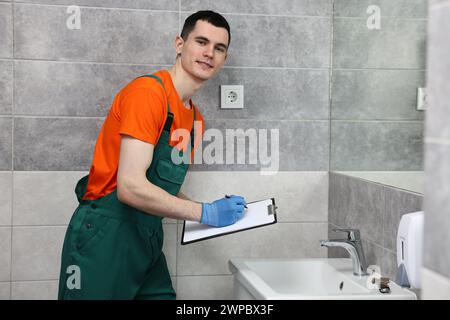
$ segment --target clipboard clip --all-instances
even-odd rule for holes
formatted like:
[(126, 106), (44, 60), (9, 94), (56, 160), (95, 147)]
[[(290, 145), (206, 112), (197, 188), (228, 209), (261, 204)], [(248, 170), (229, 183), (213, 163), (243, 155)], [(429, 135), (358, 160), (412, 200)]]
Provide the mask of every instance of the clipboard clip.
[(278, 207), (274, 206), (276, 205), (271, 204), (269, 205), (268, 206), (268, 215), (272, 215), (277, 214), (276, 209), (278, 209)]

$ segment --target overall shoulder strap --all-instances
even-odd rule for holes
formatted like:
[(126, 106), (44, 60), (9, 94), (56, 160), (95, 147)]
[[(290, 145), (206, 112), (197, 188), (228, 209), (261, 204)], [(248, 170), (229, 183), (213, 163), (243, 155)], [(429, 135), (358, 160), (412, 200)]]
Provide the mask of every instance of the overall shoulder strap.
[(194, 148), (195, 131), (196, 112), (196, 109), (194, 105), (193, 106), (193, 113), (194, 113), (192, 129), (190, 133), (191, 147), (193, 151)]
[(164, 126), (164, 131), (170, 132), (170, 130), (173, 120), (173, 114), (170, 110), (170, 105), (164, 85), (162, 79), (155, 75), (151, 74), (152, 75), (143, 75), (138, 77), (138, 78), (143, 77), (147, 77), (152, 78), (156, 80), (160, 83), (164, 90), (166, 96), (168, 108), (168, 112)]

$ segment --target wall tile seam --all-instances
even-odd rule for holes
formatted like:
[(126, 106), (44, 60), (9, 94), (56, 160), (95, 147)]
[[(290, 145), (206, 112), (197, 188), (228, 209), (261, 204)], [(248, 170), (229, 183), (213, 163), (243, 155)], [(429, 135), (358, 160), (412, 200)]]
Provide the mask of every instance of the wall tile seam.
[(425, 139), (425, 143), (427, 144), (439, 146), (450, 146), (450, 139), (435, 137), (426, 137)]
[[(328, 224), (328, 221), (322, 220), (324, 221), (283, 221), (277, 220), (276, 224), (312, 224)], [(181, 229), (181, 225), (184, 223), (179, 223)], [(259, 227), (257, 228), (253, 228), (256, 229), (260, 229)], [(270, 227), (270, 226), (271, 225), (267, 226)]]
[(399, 119), (401, 120), (393, 119), (331, 119), (332, 122), (348, 122), (355, 123), (353, 122), (364, 123), (371, 123), (375, 122), (388, 123), (414, 123), (423, 124), (423, 121), (419, 120), (411, 120)]
[[(68, 224), (18, 224), (16, 223), (9, 226), (7, 225), (0, 225), (0, 228), (4, 228), (11, 227), (18, 229), (16, 228), (30, 228), (39, 227), (43, 228), (48, 227), (54, 227), (67, 228)], [(175, 222), (162, 222), (163, 225), (170, 225), (174, 226), (178, 224)]]
[[(82, 174), (86, 173), (85, 174), (89, 173), (89, 171), (79, 171), (81, 170), (69, 171), (62, 170), (60, 171), (56, 170), (40, 171), (21, 171), (23, 170), (19, 171), (22, 174), (30, 173), (31, 174), (39, 174), (40, 172), (45, 173), (68, 173), (73, 174), (78, 173)], [(0, 173), (5, 172), (10, 172), (8, 171), (0, 171)]]
[(396, 256), (397, 255), (397, 251), (394, 251), (388, 248), (384, 248), (386, 247), (383, 248), (385, 252)]
[(77, 116), (57, 115), (30, 115), (14, 114), (16, 115), (9, 116), (5, 116), (5, 118), (10, 117), (10, 118), (19, 119), (23, 118), (24, 119), (86, 119), (105, 120), (106, 117), (101, 117)]
[(277, 220), (277, 222), (276, 224), (310, 224), (328, 224), (328, 221), (325, 220), (321, 221), (283, 221)]
[[(31, 228), (51, 228), (55, 227), (62, 228), (67, 228), (68, 224), (18, 224), (16, 223), (12, 225), (0, 225), (0, 229), (8, 229), (12, 228), (17, 229), (24, 228), (22, 229)], [(281, 221), (279, 219), (276, 224), (326, 224), (329, 222), (326, 220), (308, 221), (301, 220), (297, 221), (293, 220), (284, 221), (286, 220)], [(182, 222), (177, 223), (175, 222), (162, 222), (163, 225), (172, 226), (182, 225), (184, 223)]]
[(65, 228), (68, 226), (66, 225), (13, 225), (12, 227), (13, 231), (15, 229), (29, 229), (33, 228), (36, 229), (53, 228)]
[[(190, 169), (190, 172), (214, 173), (239, 173), (246, 172), (253, 173), (260, 172), (261, 168), (265, 168), (259, 164), (253, 164), (254, 168), (252, 171), (247, 170), (249, 169), (243, 170), (238, 169), (236, 170), (232, 170), (228, 169), (229, 165), (225, 164), (220, 164), (220, 169), (218, 170), (215, 169), (209, 170)], [(327, 172), (327, 170), (326, 169), (322, 170), (317, 170), (317, 168), (315, 168), (310, 170), (288, 169), (278, 170), (279, 173), (305, 173), (316, 172)], [(241, 164), (234, 164), (237, 165), (243, 165)], [(255, 167), (258, 166), (260, 167)]]
[(35, 224), (37, 225), (31, 224), (18, 224), (16, 223), (10, 226), (16, 229), (21, 228), (33, 228), (38, 227), (42, 228), (61, 227), (67, 228), (68, 225), (56, 224), (55, 225), (49, 224)]
[(40, 228), (49, 227), (47, 228), (56, 227), (67, 227), (67, 225), (50, 225), (52, 224), (46, 225), (38, 225), (26, 224), (24, 225), (15, 223), (9, 226), (5, 225), (0, 226), (0, 228), (5, 227), (11, 227), (16, 229), (19, 228), (27, 228), (42, 227)]
[(151, 64), (147, 63), (139, 63), (117, 62), (106, 62), (100, 61), (78, 60), (58, 60), (38, 58), (23, 58), (15, 57), (9, 59), (5, 58), (1, 58), (0, 60), (10, 60), (16, 62), (35, 62), (52, 63), (69, 64), (73, 65), (75, 64), (79, 64), (92, 65), (90, 64), (99, 65), (108, 65), (115, 66), (113, 65), (122, 66), (131, 66), (154, 67), (171, 67), (173, 64), (159, 63), (155, 63)]
[[(238, 119), (234, 118), (204, 118), (204, 122), (215, 121), (234, 120), (234, 121), (238, 120), (239, 121), (244, 120), (248, 121), (263, 122), (324, 122), (328, 123), (330, 119), (272, 119), (274, 118), (266, 119), (248, 118), (244, 118), (242, 117)], [(201, 105), (199, 108), (201, 112)]]
[[(10, 61), (17, 62), (32, 62), (55, 63), (62, 63), (76, 65), (74, 64), (98, 65), (125, 66), (123, 67), (131, 66), (154, 67), (171, 67), (173, 64), (159, 63), (138, 63), (116, 62), (109, 62), (85, 60), (58, 60), (39, 58), (34, 59), (29, 57), (23, 58), (14, 57), (16, 58), (0, 58), (0, 60)], [(253, 66), (227, 65), (222, 68), (222, 70), (227, 69), (239, 69), (270, 70), (277, 70), (281, 71), (292, 70), (297, 71), (295, 70), (329, 71), (329, 67), (300, 67), (266, 66)]]
[(178, 0), (178, 34), (181, 34), (182, 29), (181, 14), (181, 0)]
[[(214, 173), (232, 173), (234, 172), (239, 174), (245, 172), (253, 174), (260, 171), (261, 167), (255, 167), (259, 164), (254, 164), (254, 169), (252, 170), (247, 169), (243, 170), (238, 169), (236, 170), (232, 170), (228, 169), (228, 165), (224, 163), (225, 164), (219, 164), (220, 169), (205, 170), (203, 169), (200, 170), (195, 168), (189, 170), (189, 172)], [(325, 169), (323, 170), (313, 169), (309, 170), (289, 169), (285, 169), (277, 171), (280, 173), (301, 173), (306, 174), (320, 172), (324, 173), (329, 171)], [(14, 172), (39, 172), (43, 173), (48, 172), (44, 169), (30, 170), (29, 169), (23, 170), (18, 169), (14, 169)], [(78, 172), (78, 170), (71, 171), (64, 168), (63, 172)], [(49, 170), (49, 172), (58, 172), (53, 170)], [(237, 165), (243, 165), (241, 164), (234, 164)], [(8, 170), (3, 172), (9, 172)], [(89, 166), (91, 165), (86, 165)]]
[[(19, 118), (28, 119), (88, 119), (105, 120), (106, 117), (82, 116), (57, 115), (33, 115), (15, 114), (13, 115), (0, 115), (0, 118), (6, 118), (6, 119), (10, 118), (21, 119)], [(258, 118), (246, 118), (242, 117), (238, 119), (234, 118), (204, 118), (204, 121), (211, 121), (234, 120), (246, 120), (262, 122), (281, 122), (279, 121), (288, 122), (328, 122), (329, 119), (325, 118), (326, 119), (281, 119), (283, 118), (276, 119), (272, 118), (268, 119)], [(199, 110), (200, 108), (200, 112), (202, 108), (200, 105)]]
[(55, 279), (42, 279), (24, 280), (13, 280), (8, 283), (14, 284), (12, 283), (31, 283), (46, 282), (50, 282), (59, 281), (59, 278)]
[[(331, 124), (333, 109), (333, 87), (334, 81), (333, 83), (334, 53), (333, 55), (334, 49), (334, 25), (333, 21), (330, 25), (330, 41), (329, 45), (330, 49), (329, 56), (328, 82), (328, 95), (329, 93), (328, 100), (328, 170), (332, 167), (332, 132), (331, 128), (332, 122)], [(335, 1), (331, 0), (331, 16), (334, 22), (335, 12)], [(330, 201), (329, 194), (328, 196), (328, 207)], [(327, 213), (327, 218), (329, 214), (329, 207)]]
[[(266, 17), (287, 18), (297, 18), (316, 19), (324, 19), (332, 21), (331, 20), (331, 15), (290, 15), (282, 14), (260, 13), (252, 13), (226, 12), (222, 11), (219, 13), (225, 16), (240, 16), (261, 17)], [(191, 14), (196, 12), (194, 11), (189, 11), (181, 10), (181, 14)]]
[[(15, 122), (14, 117), (12, 117), (11, 138), (11, 171), (12, 169), (11, 178), (11, 216), (10, 220), (11, 226), (10, 251), (10, 281), (12, 281), (13, 269), (13, 241), (14, 209), (14, 157), (15, 152), (14, 145), (14, 134)], [(12, 28), (12, 57), (15, 58), (15, 0), (12, 4), (11, 12)], [(13, 61), (12, 66), (12, 78), (13, 82), (12, 91), (12, 116), (15, 112), (15, 102), (16, 94), (15, 89), (16, 83), (15, 64)], [(12, 299), (12, 283), (10, 286), (9, 299)]]
[[(10, 248), (9, 273), (9, 279), (10, 283), (12, 281), (13, 271), (13, 228), (11, 225), (10, 229)], [(12, 285), (10, 285), (9, 295), (9, 299), (11, 299), (12, 295)], [(11, 224), (13, 223), (13, 215), (11, 211)], [(12, 197), (13, 199), (13, 194)]]
[(288, 70), (292, 70), (296, 71), (298, 70), (323, 71), (328, 71), (330, 67), (288, 67), (268, 66), (238, 66), (240, 65), (235, 66), (231, 65), (227, 65), (222, 68), (222, 70), (227, 69), (246, 69), (275, 70), (284, 71)]
[(381, 217), (381, 230), (382, 228), (381, 235), (381, 239), (382, 243), (381, 247), (384, 249), (386, 249), (386, 245), (387, 241), (385, 236), (386, 232), (385, 226), (386, 216), (388, 212), (387, 207), (387, 193), (390, 191), (388, 187), (387, 189), (386, 186), (382, 186), (382, 198), (384, 203), (382, 203), (382, 209), (383, 211)]
[(333, 68), (333, 70), (338, 71), (411, 71), (426, 72), (427, 70), (428, 69), (418, 68), (388, 68), (384, 67), (380, 68), (373, 68), (375, 67), (369, 68), (355, 68), (339, 67), (335, 67), (337, 68)]
[[(405, 21), (421, 21), (426, 22), (430, 19), (426, 18), (407, 18), (395, 16), (384, 16), (381, 10), (381, 21), (386, 20)], [(335, 15), (334, 20), (362, 20), (366, 21), (368, 17), (354, 16), (336, 16)]]
[[(330, 172), (327, 170), (282, 170), (284, 171), (279, 171), (279, 173), (286, 173), (312, 174), (324, 174)], [(216, 172), (215, 171), (205, 170), (194, 170), (196, 171), (189, 170), (188, 172), (192, 174), (193, 173), (208, 173), (212, 174)], [(249, 174), (253, 174), (259, 170), (256, 169), (254, 170), (244, 170), (236, 171), (236, 173), (243, 174), (247, 173)], [(229, 170), (220, 170), (222, 171), (217, 171), (222, 173), (226, 172), (229, 173)]]
[[(82, 9), (107, 10), (134, 11), (144, 12), (161, 13), (168, 13), (191, 14), (195, 12), (195, 11), (182, 10), (181, 7), (179, 10), (161, 9), (151, 9), (137, 8), (115, 7), (89, 6), (83, 5), (75, 5)], [(310, 18), (327, 19), (331, 19), (331, 15), (295, 15), (283, 14), (261, 13), (253, 13), (229, 12), (221, 11), (221, 15), (234, 16), (247, 16), (268, 17), (291, 18)], [(74, 4), (58, 4), (38, 3), (34, 3), (20, 2), (16, 1), (15, 3), (21, 6), (28, 6), (51, 7), (62, 7), (66, 8)]]
[[(28, 119), (88, 119), (105, 120), (106, 117), (86, 116), (57, 115), (43, 115), (21, 114), (0, 114), (0, 118), (5, 119), (21, 119), (19, 118)], [(235, 120), (241, 121), (242, 120), (246, 120), (262, 122), (326, 122), (328, 123), (330, 119), (326, 118), (310, 119), (298, 119), (272, 118), (268, 119), (260, 118), (241, 117), (237, 119), (238, 118), (221, 118), (218, 117), (214, 118), (204, 118), (204, 121), (212, 121)], [(385, 123), (416, 123), (421, 124), (424, 122), (419, 120), (398, 119), (400, 120), (392, 119), (360, 119), (331, 119), (331, 122), (364, 123), (372, 123), (376, 122)], [(436, 144), (449, 144), (450, 140), (443, 140), (444, 141)], [(201, 111), (201, 105), (200, 108)]]
[[(381, 184), (385, 189), (385, 193), (400, 192), (403, 194), (407, 194), (412, 196), (421, 197), (423, 201), (424, 194), (423, 196), (423, 194), (412, 191), (406, 189), (396, 188), (398, 187), (389, 186)], [(367, 181), (373, 184), (377, 184), (375, 182), (369, 181)], [(407, 172), (409, 171), (404, 171)], [(412, 171), (415, 172), (417, 171)], [(386, 209), (387, 211), (387, 208)]]
[[(84, 174), (88, 174), (89, 172), (88, 170), (84, 171), (76, 170), (72, 171), (68, 170), (46, 170), (42, 171), (24, 170), (16, 170), (16, 171), (21, 173), (22, 174), (41, 174), (39, 173), (46, 174), (60, 174), (64, 173), (73, 174), (77, 173)], [(329, 172), (330, 171), (324, 170), (308, 170), (304, 171), (301, 170), (297, 172), (303, 174), (314, 174), (321, 175)], [(247, 171), (240, 171), (239, 174), (246, 173), (253, 174), (255, 170), (251, 170)], [(5, 173), (10, 173), (11, 171), (0, 170), (0, 174)], [(197, 172), (208, 172), (213, 173), (210, 171), (194, 171)], [(286, 171), (281, 171), (284, 172)], [(288, 171), (291, 172), (293, 171)]]
[(196, 277), (215, 277), (219, 276), (224, 277), (222, 276), (231, 277), (234, 275), (231, 273), (227, 273), (225, 274), (188, 274), (176, 275), (177, 278), (181, 278)]
[[(72, 65), (76, 64), (95, 65), (128, 66), (156, 67), (171, 67), (173, 64), (159, 63), (139, 63), (117, 62), (108, 62), (89, 60), (59, 60), (39, 58), (34, 58), (30, 57), (26, 58), (16, 57), (0, 57), (0, 61), (22, 62), (32, 62), (55, 63), (68, 64)], [(289, 70), (295, 70), (328, 71), (331, 67), (300, 67), (266, 66), (255, 66), (227, 65), (222, 68), (222, 70), (231, 69), (241, 69), (270, 70), (278, 70), (282, 71)], [(332, 67), (333, 70), (338, 71), (419, 71), (426, 72), (428, 69), (420, 68), (393, 68), (379, 67), (377, 68), (373, 67), (361, 68), (339, 67)]]
[(105, 62), (104, 61), (84, 60), (72, 60), (68, 59), (58, 60), (41, 58), (23, 57), (15, 57), (14, 60), (16, 62), (22, 61), (39, 62), (65, 63), (71, 64), (75, 64), (80, 63), (88, 65), (88, 64), (107, 65), (131, 66), (154, 67), (169, 67), (174, 64), (170, 64), (163, 62), (146, 62), (142, 63), (124, 62), (109, 61)]
[[(361, 240), (364, 242), (366, 242), (373, 246), (378, 247), (380, 249), (388, 251), (391, 253), (392, 253), (396, 254), (397, 253), (390, 250), (382, 245), (370, 239), (365, 237), (361, 237)], [(383, 239), (384, 241), (384, 236)]]
[[(127, 11), (140, 12), (163, 13), (179, 13), (179, 10), (157, 9), (152, 9), (132, 8), (110, 7), (91, 6), (81, 5), (75, 5), (81, 9), (105, 10), (116, 11)], [(15, 1), (15, 3), (19, 7), (31, 6), (38, 7), (53, 7), (66, 8), (75, 4), (59, 4), (37, 3), (30, 3)]]
[[(388, 188), (397, 191), (408, 193), (419, 196), (423, 196), (423, 194), (413, 192), (413, 191), (403, 189), (390, 186), (386, 186), (386, 185), (382, 183), (369, 180), (359, 177), (347, 176), (346, 174), (337, 172), (331, 171), (332, 174), (341, 176), (341, 178), (346, 178), (349, 180), (360, 180), (357, 182), (361, 182), (369, 184), (378, 185), (378, 187)], [(422, 170), (414, 170), (412, 171), (400, 171), (403, 172), (419, 172)]]
[[(55, 278), (57, 279), (16, 279), (9, 281), (0, 281), (0, 284), (5, 283), (15, 284), (16, 283), (30, 283), (49, 282), (59, 282), (59, 278)], [(178, 276), (174, 274), (170, 274), (171, 277), (178, 277)]]

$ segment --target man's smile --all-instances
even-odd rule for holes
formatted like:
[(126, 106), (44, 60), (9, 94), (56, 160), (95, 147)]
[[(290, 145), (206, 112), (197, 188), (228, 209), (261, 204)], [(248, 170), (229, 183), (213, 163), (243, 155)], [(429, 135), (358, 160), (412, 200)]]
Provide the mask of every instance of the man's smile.
[(213, 66), (207, 62), (199, 61), (195, 61), (203, 67), (204, 68), (209, 68), (207, 69), (212, 68), (213, 68)]

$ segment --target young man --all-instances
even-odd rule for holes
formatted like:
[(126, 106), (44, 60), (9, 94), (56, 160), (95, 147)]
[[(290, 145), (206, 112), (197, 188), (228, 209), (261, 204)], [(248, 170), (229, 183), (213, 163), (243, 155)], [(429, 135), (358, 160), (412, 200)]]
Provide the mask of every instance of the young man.
[[(172, 285), (165, 258), (162, 252), (163, 232), (161, 221), (163, 217), (195, 221), (217, 227), (233, 224), (244, 214), (245, 199), (240, 196), (225, 197), (210, 203), (199, 203), (190, 200), (179, 192), (190, 164), (173, 161), (172, 154), (188, 154), (192, 160), (194, 141), (201, 137), (202, 132), (194, 132), (194, 121), (204, 121), (191, 99), (204, 83), (220, 70), (226, 61), (231, 32), (227, 22), (220, 14), (210, 11), (199, 11), (186, 19), (181, 36), (176, 38), (175, 45), (177, 56), (175, 65), (169, 70), (160, 70), (153, 75), (139, 77), (128, 84), (117, 94), (97, 140), (90, 172), (78, 182), (75, 190), (80, 203), (69, 224), (63, 245), (59, 291), (59, 299), (174, 299), (176, 295)], [(173, 130), (186, 129), (190, 137), (181, 141), (171, 139)]]

